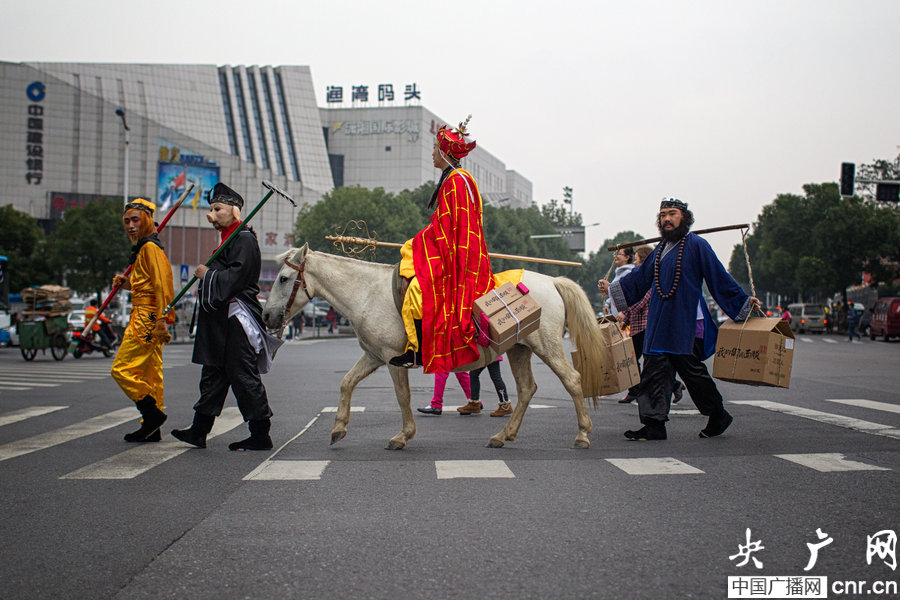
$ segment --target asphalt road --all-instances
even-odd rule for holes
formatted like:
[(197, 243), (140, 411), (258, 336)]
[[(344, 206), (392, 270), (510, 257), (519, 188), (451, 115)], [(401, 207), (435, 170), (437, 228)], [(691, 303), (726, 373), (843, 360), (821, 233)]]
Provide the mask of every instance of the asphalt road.
[[(199, 377), (187, 345), (169, 345), (165, 351), (168, 420), (163, 443), (135, 446), (122, 442), (122, 434), (137, 428), (137, 413), (107, 374), (112, 360), (95, 356), (54, 362), (48, 353), (27, 364), (14, 347), (0, 352), (0, 598), (626, 598), (726, 598), (729, 576), (828, 577), (828, 597), (839, 597), (832, 586), (850, 580), (898, 582), (900, 575), (887, 566), (891, 553), (873, 554), (867, 537), (883, 531), (900, 533), (900, 485), (900, 343), (850, 343), (838, 336), (798, 336), (790, 390), (719, 383), (735, 422), (723, 437), (699, 440), (697, 433), (706, 423), (687, 398), (673, 409), (667, 442), (628, 442), (621, 433), (637, 425), (635, 405), (621, 405), (611, 396), (590, 411), (594, 427), (589, 450), (571, 449), (576, 433), (575, 412), (559, 381), (535, 358), (534, 369), (539, 388), (516, 441), (499, 450), (484, 447), (504, 419), (456, 414), (453, 407), (465, 401), (454, 377), (448, 381), (444, 416), (417, 418), (418, 434), (402, 452), (383, 449), (401, 425), (388, 372), (382, 368), (358, 386), (347, 438), (329, 446), (340, 379), (360, 354), (355, 338), (306, 339), (284, 345), (265, 381), (273, 410), (274, 452), (234, 453), (226, 445), (247, 435), (231, 397), (206, 450), (190, 449), (168, 436), (170, 429), (189, 425)], [(415, 406), (424, 406), (431, 398), (432, 378), (418, 371), (411, 374)], [(488, 410), (497, 407), (490, 379), (482, 374), (482, 397)], [(819, 550), (815, 565), (806, 573), (812, 546), (821, 542), (817, 529), (833, 540)], [(747, 554), (747, 530), (762, 549)], [(515, 388), (506, 363), (503, 379)]]

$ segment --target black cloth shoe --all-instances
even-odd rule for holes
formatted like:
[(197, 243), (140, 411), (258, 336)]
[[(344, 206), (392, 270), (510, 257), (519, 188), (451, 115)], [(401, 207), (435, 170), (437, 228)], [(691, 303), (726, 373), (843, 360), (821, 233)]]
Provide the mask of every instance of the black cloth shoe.
[(136, 402), (136, 406), (142, 416), (141, 427), (137, 430), (124, 436), (124, 441), (129, 442), (160, 441), (161, 437), (157, 436), (157, 440), (149, 440), (148, 438), (155, 433), (158, 433), (161, 426), (167, 419), (167, 415), (157, 408), (155, 399), (152, 396), (148, 395), (141, 400)]
[(636, 431), (629, 430), (624, 432), (625, 437), (629, 440), (634, 441), (663, 440), (667, 439), (666, 425), (662, 422), (649, 422), (640, 429)]
[(155, 432), (141, 439), (140, 435), (140, 430), (125, 435), (124, 437), (125, 441), (130, 442), (142, 443), (149, 442), (161, 442), (161, 433), (158, 428)]
[(673, 396), (672, 403), (676, 404), (682, 400), (684, 391), (686, 389), (684, 383), (679, 382), (679, 384), (673, 392)]
[(229, 444), (228, 448), (232, 451), (261, 451), (273, 449), (273, 443), (270, 436), (266, 433), (261, 435), (251, 435), (250, 437), (240, 441)]
[(415, 352), (411, 349), (402, 354), (394, 357), (389, 360), (389, 364), (393, 366), (410, 369), (421, 365), (421, 358), (420, 354)]
[(191, 427), (179, 430), (177, 429), (171, 431), (171, 433), (176, 439), (192, 445), (199, 448), (207, 448), (206, 441), (207, 434), (191, 426)]
[(439, 416), (442, 414), (442, 409), (436, 408), (431, 405), (429, 405), (423, 408), (417, 408), (417, 411), (421, 413), (430, 415)]
[(723, 434), (733, 421), (732, 415), (723, 409), (722, 412), (716, 415), (710, 416), (706, 427), (699, 432), (699, 438), (711, 438)]

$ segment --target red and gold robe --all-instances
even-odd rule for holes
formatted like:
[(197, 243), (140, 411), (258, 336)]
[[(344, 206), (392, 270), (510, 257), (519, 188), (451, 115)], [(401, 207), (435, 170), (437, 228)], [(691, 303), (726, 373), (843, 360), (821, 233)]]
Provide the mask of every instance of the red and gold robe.
[(437, 195), (437, 205), (430, 222), (411, 242), (416, 279), (422, 291), (423, 331), (421, 346), (423, 364), (425, 373), (445, 372), (478, 359), (479, 353), (476, 342), (477, 333), (472, 316), (473, 300), (494, 288), (494, 283), (483, 230), (481, 197), (473, 177), (463, 169), (454, 169), (443, 181)]

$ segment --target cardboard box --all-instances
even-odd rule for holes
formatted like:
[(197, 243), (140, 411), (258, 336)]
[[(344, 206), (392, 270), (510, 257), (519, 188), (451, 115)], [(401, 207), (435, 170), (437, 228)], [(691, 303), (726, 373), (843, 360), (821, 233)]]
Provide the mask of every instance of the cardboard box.
[(479, 298), (475, 299), (473, 307), (473, 317), (479, 323), (480, 314), (484, 313), (489, 317), (493, 315), (502, 309), (525, 295), (521, 289), (509, 282), (495, 288)]
[[(490, 348), (499, 354), (503, 354), (517, 342), (539, 328), (541, 312), (541, 306), (529, 295), (523, 295), (507, 306), (503, 307), (488, 318), (488, 340)], [(485, 319), (479, 317), (476, 323), (480, 328)]]
[(712, 377), (720, 380), (751, 385), (789, 388), (794, 346), (794, 336), (787, 322), (779, 318), (750, 318), (744, 323), (739, 323), (729, 320), (719, 327)]
[[(632, 339), (622, 335), (616, 324), (608, 322), (600, 322), (599, 327), (613, 327), (608, 332), (614, 341), (608, 344), (609, 352), (606, 356), (606, 360), (601, 360), (598, 364), (586, 365), (577, 350), (571, 353), (573, 364), (582, 376), (582, 389), (584, 397), (594, 397), (607, 395), (620, 392), (633, 386), (640, 382), (640, 371), (638, 367)], [(592, 369), (600, 373), (600, 378), (589, 378), (598, 382), (598, 387), (588, 390), (587, 383), (588, 378), (584, 376), (586, 369)]]

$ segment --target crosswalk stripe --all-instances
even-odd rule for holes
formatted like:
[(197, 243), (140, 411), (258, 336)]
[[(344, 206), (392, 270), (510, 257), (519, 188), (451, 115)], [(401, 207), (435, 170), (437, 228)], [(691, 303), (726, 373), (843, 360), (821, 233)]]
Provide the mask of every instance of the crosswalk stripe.
[(26, 391), (32, 389), (28, 387), (22, 387), (14, 386), (6, 384), (0, 384), (0, 391)]
[(785, 404), (766, 401), (732, 401), (733, 404), (749, 405), (764, 409), (800, 417), (845, 428), (865, 433), (900, 439), (900, 430), (891, 426), (815, 410), (803, 408)]
[(434, 462), (438, 479), (470, 478), (515, 478), (515, 476), (503, 460), (443, 460)]
[[(336, 413), (339, 407), (336, 406), (330, 406), (322, 408), (321, 413)], [(360, 406), (350, 406), (350, 413), (358, 412), (357, 413), (365, 412), (366, 407)]]
[(0, 445), (0, 461), (2, 461), (33, 452), (41, 450), (99, 432), (119, 425), (123, 423), (136, 418), (135, 410), (133, 406), (108, 413), (56, 430), (24, 439)]
[[(87, 376), (83, 377), (75, 376), (53, 375), (42, 375), (36, 377), (44, 382), (51, 383), (68, 383), (92, 380), (99, 380), (105, 378), (98, 376)], [(36, 378), (34, 375), (3, 375), (4, 381), (14, 381), (18, 384), (31, 384), (32, 380)]]
[(604, 459), (630, 475), (658, 475), (681, 474), (703, 474), (704, 471), (671, 457), (661, 457), (657, 458), (610, 459)]
[(832, 344), (836, 344), (839, 343), (835, 340), (828, 338), (823, 338), (823, 342)]
[(801, 337), (797, 339), (799, 339), (804, 342), (807, 343), (813, 343), (813, 341), (811, 338), (805, 337)]
[(812, 453), (810, 454), (779, 454), (774, 456), (782, 459), (823, 472), (856, 471), (864, 470), (887, 471), (891, 469), (856, 461), (846, 459), (844, 454), (836, 453)]
[(320, 480), (325, 469), (332, 461), (292, 460), (268, 460), (243, 480), (271, 481), (312, 480)]
[(848, 405), (896, 413), (900, 413), (900, 405), (862, 399), (826, 399), (826, 401)]
[[(57, 383), (44, 383), (30, 382), (30, 381), (26, 384), (30, 386), (41, 387), (55, 387), (61, 384)], [(6, 380), (0, 379), (0, 384), (22, 385), (23, 383), (22, 381)]]
[(5, 413), (0, 416), (0, 426), (7, 425), (60, 410), (68, 408), (68, 406), (35, 406)]
[[(131, 479), (193, 448), (193, 447), (177, 440), (139, 444), (131, 449), (84, 467), (60, 477), (60, 479)], [(238, 426), (243, 420), (237, 408), (229, 407), (217, 418), (207, 439), (213, 438)]]

